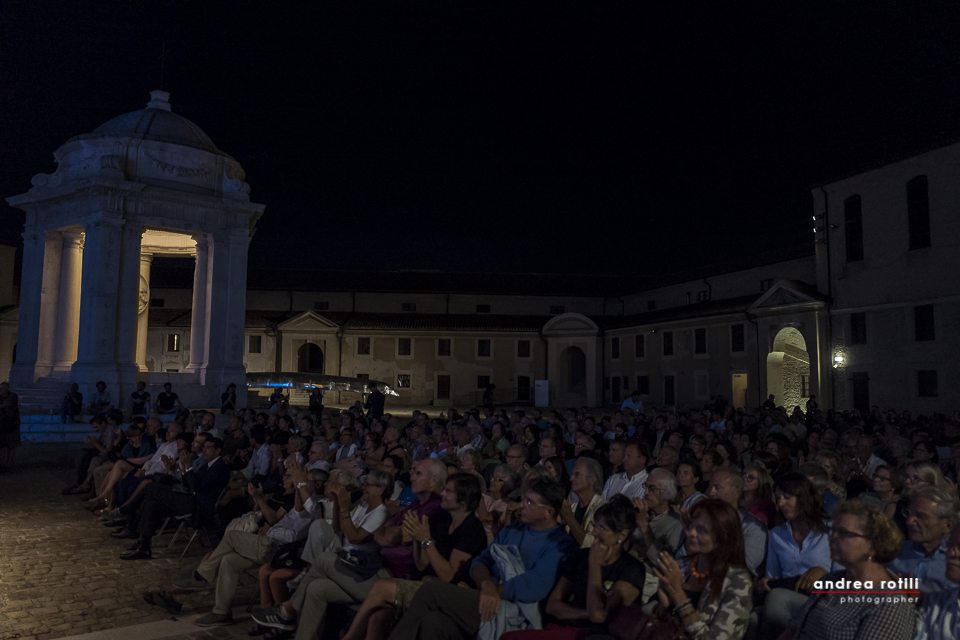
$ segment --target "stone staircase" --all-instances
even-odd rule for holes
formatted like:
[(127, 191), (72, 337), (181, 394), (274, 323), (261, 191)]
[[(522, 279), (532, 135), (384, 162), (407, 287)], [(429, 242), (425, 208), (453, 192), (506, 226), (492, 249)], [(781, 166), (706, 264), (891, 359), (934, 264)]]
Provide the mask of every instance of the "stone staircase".
[(43, 378), (35, 382), (17, 387), (14, 391), (19, 397), (19, 405), (21, 412), (56, 414), (59, 421), (59, 415), (61, 404), (69, 388), (70, 380), (62, 380)]
[(83, 442), (84, 436), (95, 435), (94, 431), (89, 422), (91, 416), (85, 415), (77, 417), (78, 423), (61, 424), (60, 414), (51, 415), (50, 413), (26, 413), (21, 410), (21, 439), (28, 442), (47, 443), (62, 443)]

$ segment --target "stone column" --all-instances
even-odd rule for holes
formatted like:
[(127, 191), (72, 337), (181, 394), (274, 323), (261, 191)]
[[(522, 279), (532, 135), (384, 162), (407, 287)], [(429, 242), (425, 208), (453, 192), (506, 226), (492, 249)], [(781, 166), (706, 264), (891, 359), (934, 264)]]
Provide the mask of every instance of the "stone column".
[[(55, 360), (54, 350), (57, 332), (58, 303), (61, 263), (62, 245), (61, 231), (50, 231), (45, 234), (45, 245), (42, 272), (42, 289), (40, 302), (39, 331), (36, 371), (36, 377), (48, 376), (52, 371)], [(26, 281), (26, 269), (24, 269), (24, 281)]]
[(104, 380), (117, 405), (122, 401), (117, 362), (118, 295), (120, 282), (121, 232), (124, 222), (121, 218), (102, 216), (85, 224), (85, 250), (88, 255), (96, 258), (83, 261), (82, 278), (83, 293), (80, 306), (79, 341), (76, 361), (72, 369), (74, 379), (78, 382), (84, 395), (93, 394), (97, 380)]
[(209, 392), (211, 398), (230, 382), (235, 382), (241, 389), (245, 383), (246, 371), (243, 364), (243, 346), (245, 322), (245, 305), (248, 245), (250, 240), (249, 234), (245, 232), (214, 234), (210, 265), (211, 274), (208, 300), (209, 320), (207, 363), (202, 372), (202, 383), (211, 388)]
[(138, 313), (141, 288), (140, 281), (140, 265), (143, 228), (141, 222), (127, 221), (122, 227), (120, 252), (117, 309), (116, 360), (119, 376), (118, 399), (125, 404), (130, 395), (135, 389), (138, 370), (137, 363)]
[(184, 370), (189, 373), (200, 373), (207, 362), (209, 320), (208, 307), (210, 292), (210, 246), (211, 242), (207, 234), (197, 234), (192, 237), (196, 242), (196, 259), (191, 320), (191, 334), (189, 363)]
[(136, 361), (139, 371), (144, 372), (149, 370), (146, 365), (147, 338), (148, 332), (150, 288), (149, 290), (150, 272), (153, 256), (149, 253), (141, 253), (139, 265), (139, 288), (137, 305), (138, 311), (138, 318), (136, 352)]
[(53, 371), (69, 372), (77, 358), (79, 331), (79, 319), (81, 299), (81, 281), (83, 265), (83, 235), (78, 231), (62, 231), (62, 245), (60, 266), (59, 289), (53, 363)]
[(15, 391), (23, 386), (34, 382), (38, 355), (38, 344), (40, 332), (41, 307), (46, 237), (43, 231), (33, 228), (29, 228), (23, 233), (24, 245), (17, 337), (17, 360), (12, 366), (10, 374), (10, 383)]

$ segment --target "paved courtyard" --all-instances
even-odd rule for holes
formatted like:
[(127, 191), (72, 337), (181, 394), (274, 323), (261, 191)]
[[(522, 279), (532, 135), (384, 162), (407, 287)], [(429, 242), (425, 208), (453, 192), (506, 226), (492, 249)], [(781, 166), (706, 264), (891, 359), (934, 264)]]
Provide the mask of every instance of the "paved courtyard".
[[(143, 601), (143, 591), (168, 587), (168, 578), (194, 567), (208, 549), (195, 541), (184, 560), (178, 560), (187, 540), (182, 534), (174, 549), (166, 550), (167, 534), (154, 542), (154, 560), (127, 562), (118, 559), (128, 542), (115, 540), (82, 506), (76, 496), (60, 496), (60, 489), (71, 483), (76, 445), (39, 445), (26, 443), (20, 450), (21, 460), (13, 471), (0, 475), (0, 640), (59, 638), (91, 633), (90, 638), (160, 638), (163, 624), (151, 633), (152, 626), (131, 626), (172, 619), (168, 613)], [(242, 622), (227, 628), (203, 630), (190, 624), (189, 633), (181, 622), (168, 637), (185, 638), (222, 638), (245, 637), (252, 624)], [(177, 618), (185, 622), (212, 608), (212, 592), (195, 594)], [(238, 590), (236, 604), (244, 605), (253, 594), (255, 584), (251, 577)]]

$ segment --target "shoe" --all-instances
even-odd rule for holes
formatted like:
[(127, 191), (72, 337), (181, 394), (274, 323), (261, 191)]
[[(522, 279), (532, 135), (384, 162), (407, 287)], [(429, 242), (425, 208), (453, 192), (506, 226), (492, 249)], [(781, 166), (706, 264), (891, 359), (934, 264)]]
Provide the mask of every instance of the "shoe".
[(87, 510), (91, 512), (95, 512), (102, 509), (106, 507), (108, 501), (105, 499), (98, 499), (94, 498), (94, 499), (88, 501), (83, 505)]
[(60, 490), (62, 495), (79, 495), (83, 494), (88, 493), (89, 490), (81, 487), (80, 484)]
[(132, 544), (126, 547), (127, 551), (135, 551), (139, 549), (141, 545), (141, 541), (139, 539)]
[(193, 591), (198, 591), (208, 589), (208, 582), (205, 580), (197, 580), (192, 571), (187, 574), (185, 574), (176, 579), (173, 583), (178, 589)]
[(295, 617), (287, 618), (282, 616), (280, 612), (281, 605), (275, 606), (252, 613), (251, 617), (257, 623), (263, 626), (285, 630), (294, 630), (297, 626)]
[(201, 617), (194, 621), (196, 625), (204, 627), (225, 626), (235, 623), (232, 614), (221, 614), (211, 613)]
[(104, 521), (104, 526), (108, 528), (126, 527), (128, 523), (128, 519), (121, 519), (105, 522)]
[[(256, 626), (248, 632), (248, 636), (253, 637), (261, 636), (267, 633), (270, 629), (261, 625), (256, 624)], [(258, 606), (257, 609), (261, 609)]]
[(152, 554), (150, 549), (144, 549), (139, 547), (135, 550), (131, 551), (128, 553), (121, 554), (120, 559), (125, 560), (129, 560), (152, 559)]
[(134, 539), (140, 537), (137, 533), (125, 527), (125, 528), (119, 531), (110, 532), (110, 536), (116, 539)]
[(100, 514), (104, 521), (112, 521), (120, 519), (124, 517), (118, 509), (111, 509), (105, 511)]
[(178, 615), (182, 609), (182, 604), (175, 601), (164, 591), (148, 591), (143, 594), (144, 601), (149, 604), (158, 606), (165, 609), (169, 613), (173, 615)]

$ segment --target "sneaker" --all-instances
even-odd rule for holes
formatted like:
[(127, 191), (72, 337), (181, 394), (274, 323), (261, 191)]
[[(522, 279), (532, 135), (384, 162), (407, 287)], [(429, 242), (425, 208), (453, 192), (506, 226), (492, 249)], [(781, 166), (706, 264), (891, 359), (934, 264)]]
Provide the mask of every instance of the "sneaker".
[(252, 613), (252, 620), (263, 626), (285, 630), (292, 630), (296, 629), (296, 618), (292, 616), (288, 618), (281, 614), (282, 604)]
[(234, 620), (231, 614), (221, 614), (211, 613), (195, 620), (195, 624), (199, 626), (205, 627), (224, 626), (233, 624)]
[(176, 579), (173, 583), (176, 587), (183, 590), (196, 591), (204, 590), (208, 588), (208, 582), (205, 580), (197, 580), (193, 572), (189, 572)]

